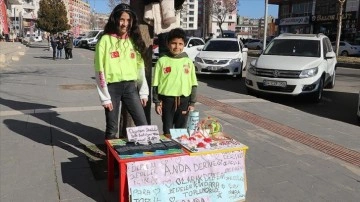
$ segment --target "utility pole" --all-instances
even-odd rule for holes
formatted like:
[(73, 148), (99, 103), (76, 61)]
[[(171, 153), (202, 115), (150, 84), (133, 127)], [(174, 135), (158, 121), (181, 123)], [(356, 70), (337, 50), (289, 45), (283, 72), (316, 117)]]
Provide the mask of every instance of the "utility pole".
[(268, 25), (267, 21), (268, 11), (268, 0), (265, 0), (265, 9), (264, 22), (265, 26), (264, 24), (264, 29), (263, 44), (263, 50), (265, 50), (266, 46), (267, 30)]
[(342, 18), (343, 4), (344, 4), (346, 0), (338, 0), (340, 4), (340, 7), (338, 19), (337, 37), (336, 38), (336, 54), (338, 57), (339, 50), (339, 46), (341, 34), (342, 24)]
[(203, 25), (202, 25), (203, 27), (203, 38), (206, 39), (206, 10), (205, 6), (206, 8), (205, 1), (205, 0), (202, 1), (203, 11), (203, 23), (202, 21)]

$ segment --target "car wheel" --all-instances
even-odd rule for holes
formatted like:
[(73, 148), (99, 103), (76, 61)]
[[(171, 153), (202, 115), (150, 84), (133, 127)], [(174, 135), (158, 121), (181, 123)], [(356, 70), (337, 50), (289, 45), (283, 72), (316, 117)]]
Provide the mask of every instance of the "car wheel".
[(323, 95), (324, 83), (324, 79), (322, 78), (320, 78), (319, 85), (317, 91), (313, 93), (315, 94), (312, 95), (312, 100), (317, 103), (319, 103), (322, 99)]
[(341, 54), (341, 56), (348, 56), (348, 52), (346, 51), (342, 51)]
[(333, 75), (331, 77), (331, 81), (327, 86), (327, 88), (331, 89), (335, 87), (336, 72), (334, 69)]

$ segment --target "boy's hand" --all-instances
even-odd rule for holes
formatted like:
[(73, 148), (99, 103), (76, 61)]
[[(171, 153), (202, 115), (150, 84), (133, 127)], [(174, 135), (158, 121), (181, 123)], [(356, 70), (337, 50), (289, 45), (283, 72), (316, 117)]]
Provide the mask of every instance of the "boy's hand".
[(191, 111), (192, 111), (196, 108), (193, 106), (188, 106), (188, 112)]
[(157, 107), (156, 105), (155, 110), (158, 115), (162, 115), (162, 106), (160, 105), (158, 106)]

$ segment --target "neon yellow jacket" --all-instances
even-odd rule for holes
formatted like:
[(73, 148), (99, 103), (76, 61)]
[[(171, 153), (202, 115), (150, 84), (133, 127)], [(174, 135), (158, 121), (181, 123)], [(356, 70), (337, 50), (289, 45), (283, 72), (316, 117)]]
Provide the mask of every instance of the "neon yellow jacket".
[(124, 81), (129, 81), (133, 80), (137, 82), (140, 89), (139, 93), (141, 99), (148, 98), (149, 90), (145, 76), (145, 65), (140, 53), (136, 51), (130, 38), (123, 39), (112, 35), (103, 35), (97, 44), (96, 47), (94, 62), (95, 68), (95, 75), (97, 86), (98, 91), (102, 105), (111, 103), (111, 97), (108, 91), (107, 84), (112, 83)]

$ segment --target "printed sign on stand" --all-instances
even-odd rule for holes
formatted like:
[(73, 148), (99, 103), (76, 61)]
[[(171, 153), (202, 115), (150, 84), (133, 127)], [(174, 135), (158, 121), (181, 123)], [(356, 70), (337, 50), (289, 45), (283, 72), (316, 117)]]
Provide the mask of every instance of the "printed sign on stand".
[(127, 137), (129, 142), (137, 142), (143, 144), (148, 144), (149, 142), (154, 143), (158, 143), (160, 142), (160, 138), (158, 129), (157, 125), (147, 125), (143, 126), (131, 127), (126, 128), (127, 132)]
[(208, 155), (194, 156), (185, 156), (145, 161), (127, 163), (127, 174), (130, 197), (132, 202), (148, 201), (155, 202), (168, 202), (197, 201), (201, 202), (220, 201), (232, 202), (245, 200), (246, 188), (245, 159), (245, 151), (234, 151), (236, 152), (221, 153)]

